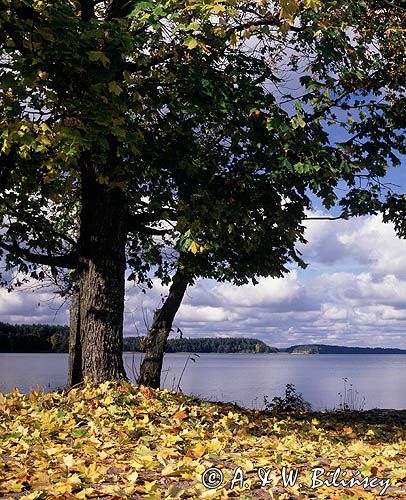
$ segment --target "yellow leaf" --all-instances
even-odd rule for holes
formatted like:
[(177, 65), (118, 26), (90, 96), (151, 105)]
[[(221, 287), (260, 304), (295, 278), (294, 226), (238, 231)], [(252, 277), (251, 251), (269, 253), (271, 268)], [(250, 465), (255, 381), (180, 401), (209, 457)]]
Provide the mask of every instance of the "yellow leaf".
[(87, 467), (82, 466), (83, 468), (84, 469), (80, 468), (80, 471), (87, 482), (95, 483), (100, 481), (104, 476), (106, 472), (106, 468), (99, 465), (94, 462)]
[(199, 244), (197, 242), (193, 241), (189, 248), (190, 251), (194, 254), (196, 254), (199, 250)]
[(188, 414), (183, 410), (181, 410), (174, 414), (174, 418), (179, 420), (183, 420), (183, 419), (187, 418)]
[(305, 6), (308, 8), (313, 10), (317, 12), (321, 6), (322, 4), (320, 0), (305, 0)]
[(73, 485), (80, 485), (82, 482), (78, 474), (74, 474), (68, 478), (68, 482)]
[(191, 450), (192, 455), (196, 458), (200, 458), (201, 457), (206, 453), (207, 453), (207, 448), (204, 443), (198, 442)]
[(223, 444), (217, 439), (219, 438), (213, 438), (212, 440), (207, 443), (207, 447), (209, 451), (218, 451), (222, 449), (223, 448)]
[(137, 471), (135, 471), (128, 475), (127, 476), (127, 480), (133, 483), (137, 482), (138, 476), (139, 476)]
[(83, 500), (87, 497), (92, 495), (94, 491), (94, 488), (89, 487), (87, 488), (86, 488), (77, 493), (75, 493), (76, 498), (80, 499), (78, 500)]
[(299, 6), (297, 0), (280, 0), (280, 4), (281, 8), (279, 17), (282, 19), (287, 19), (287, 20), (292, 22), (294, 14), (299, 10)]
[(64, 456), (63, 459), (63, 463), (69, 468), (73, 466), (74, 464), (74, 462), (73, 455), (69, 454), (71, 455)]
[(40, 125), (40, 129), (44, 132), (51, 132), (51, 130), (48, 125), (44, 122)]
[(54, 447), (53, 448), (49, 448), (44, 451), (50, 456), (54, 455), (59, 452), (62, 451), (58, 448)]
[(67, 481), (63, 481), (53, 485), (53, 489), (57, 491), (62, 494), (67, 493), (71, 493), (73, 488), (72, 484), (71, 483)]
[(175, 462), (172, 462), (162, 469), (161, 474), (161, 475), (166, 476), (177, 476), (181, 475), (181, 473), (178, 468), (179, 467), (179, 463)]
[(212, 12), (216, 14), (221, 13), (219, 12), (224, 12), (226, 9), (227, 8), (223, 5), (214, 5), (211, 9)]
[(20, 500), (35, 500), (41, 497), (44, 494), (40, 491), (36, 491), (31, 493), (27, 495), (25, 495), (20, 497)]
[(147, 493), (155, 490), (156, 489), (155, 485), (156, 485), (157, 480), (153, 480), (155, 481), (146, 482), (144, 485), (144, 488)]
[(8, 492), (17, 493), (21, 492), (24, 487), (22, 483), (16, 480), (10, 480), (12, 481), (5, 482), (1, 487), (1, 491)]

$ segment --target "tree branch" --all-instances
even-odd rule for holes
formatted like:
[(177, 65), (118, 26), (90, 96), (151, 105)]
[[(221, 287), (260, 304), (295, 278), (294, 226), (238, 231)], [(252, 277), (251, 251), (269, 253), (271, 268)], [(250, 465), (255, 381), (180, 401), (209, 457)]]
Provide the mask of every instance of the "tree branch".
[(61, 267), (71, 269), (77, 268), (79, 262), (77, 253), (73, 252), (63, 255), (51, 256), (53, 255), (35, 254), (26, 249), (21, 248), (16, 242), (9, 244), (0, 240), (0, 248), (2, 248), (8, 252), (15, 255), (24, 260), (36, 264), (46, 265), (52, 267)]
[(349, 214), (345, 212), (339, 216), (335, 217), (306, 217), (301, 220), (340, 220), (340, 219), (344, 220), (348, 220), (349, 216)]
[[(158, 222), (165, 218), (163, 214), (168, 214), (168, 217), (174, 221), (177, 217), (177, 213), (170, 209), (166, 209), (164, 208), (158, 212), (150, 213), (147, 212), (138, 214), (127, 213), (127, 228), (130, 232), (134, 232), (138, 231), (143, 232), (147, 234), (164, 234), (165, 230), (160, 230), (151, 228), (146, 226), (147, 225), (156, 222)], [(154, 230), (154, 233), (150, 232)]]
[(305, 118), (304, 120), (307, 124), (314, 120), (321, 117), (327, 111), (339, 104), (340, 100), (342, 99), (353, 92), (353, 90), (347, 90), (349, 91), (345, 91), (339, 96), (335, 99), (331, 101), (331, 103), (325, 106), (324, 106), (319, 110)]
[[(270, 26), (277, 28), (279, 28), (284, 24), (278, 17), (269, 15), (268, 17), (258, 20), (247, 21), (247, 22), (242, 24), (236, 25), (227, 30), (227, 34), (231, 34), (233, 32), (251, 28), (251, 27)], [(297, 27), (289, 24), (289, 30), (296, 32), (301, 32), (305, 30), (308, 26)]]
[(108, 7), (106, 16), (106, 20), (109, 21), (113, 19), (123, 18), (127, 16), (132, 12), (136, 0), (111, 0)]
[(158, 236), (162, 236), (168, 233), (168, 230), (164, 229), (159, 229), (148, 227), (144, 227), (140, 230), (145, 234), (146, 234)]
[(393, 8), (403, 10), (401, 11), (406, 12), (406, 8), (396, 4), (388, 0), (382, 0), (382, 2), (388, 6), (392, 7)]
[[(18, 220), (20, 220), (26, 224), (33, 230), (38, 232), (39, 237), (43, 235), (44, 230), (47, 231), (54, 236), (58, 237), (65, 241), (71, 245), (75, 248), (77, 247), (77, 243), (74, 239), (69, 236), (62, 233), (49, 226), (45, 228), (35, 220), (31, 219), (25, 215), (28, 212), (22, 213), (17, 210), (5, 200), (3, 198), (2, 202), (14, 216)], [(1, 176), (0, 178), (0, 189), (1, 187)], [(47, 238), (42, 237), (44, 241)]]
[(94, 2), (93, 0), (80, 0), (81, 12), (81, 17), (83, 21), (88, 21), (95, 17)]

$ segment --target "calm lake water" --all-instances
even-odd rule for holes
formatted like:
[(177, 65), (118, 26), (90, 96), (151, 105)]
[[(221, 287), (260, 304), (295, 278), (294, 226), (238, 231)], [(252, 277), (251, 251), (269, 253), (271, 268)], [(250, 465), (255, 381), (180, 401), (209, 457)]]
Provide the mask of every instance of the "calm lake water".
[[(299, 355), (277, 354), (200, 354), (196, 362), (188, 361), (188, 355), (183, 353), (165, 355), (163, 378), (165, 388), (176, 389), (180, 380), (180, 386), (184, 393), (191, 394), (213, 401), (231, 401), (247, 407), (263, 408), (263, 395), (270, 397), (283, 395), (286, 384), (292, 383), (317, 410), (338, 407), (339, 399), (338, 393), (343, 391), (343, 378), (347, 378), (359, 395), (359, 404), (365, 409), (378, 408), (406, 409), (406, 355)], [(7, 393), (17, 386), (23, 393), (40, 388), (46, 391), (65, 385), (67, 374), (67, 354), (62, 354), (0, 353), (0, 390)], [(140, 365), (141, 353), (124, 353), (124, 360), (128, 376), (133, 382)], [(180, 379), (186, 362), (186, 369)]]

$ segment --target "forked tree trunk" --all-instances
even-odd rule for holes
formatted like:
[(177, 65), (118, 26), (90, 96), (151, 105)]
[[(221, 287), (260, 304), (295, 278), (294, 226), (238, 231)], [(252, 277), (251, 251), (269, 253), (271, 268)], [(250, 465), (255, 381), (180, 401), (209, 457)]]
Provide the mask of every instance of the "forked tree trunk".
[(146, 352), (140, 370), (140, 375), (138, 380), (138, 384), (148, 386), (154, 388), (159, 388), (163, 361), (166, 343), (172, 327), (173, 321), (183, 299), (186, 290), (190, 280), (185, 272), (178, 268), (173, 278), (171, 287), (170, 287), (168, 296), (162, 307), (155, 312), (152, 326), (148, 332), (146, 342)]
[[(94, 382), (126, 378), (122, 355), (125, 271), (126, 263), (125, 254), (126, 234), (125, 206), (123, 193), (117, 189), (112, 189), (98, 183), (94, 173), (84, 169), (82, 173), (82, 203), (79, 244), (80, 261), (79, 272), (79, 306), (77, 310), (78, 318), (76, 323), (73, 317), (75, 333), (75, 341), (72, 335), (76, 351), (71, 357), (72, 366), (71, 371), (72, 375), (87, 377)], [(81, 370), (75, 365), (79, 356)]]

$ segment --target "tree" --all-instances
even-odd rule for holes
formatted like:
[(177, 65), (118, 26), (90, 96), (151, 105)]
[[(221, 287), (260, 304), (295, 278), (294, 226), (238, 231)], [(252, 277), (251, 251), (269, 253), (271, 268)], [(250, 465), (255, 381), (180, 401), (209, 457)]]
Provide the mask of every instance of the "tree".
[[(150, 270), (167, 283), (180, 253), (185, 254), (190, 275), (243, 280), (261, 273), (276, 274), (291, 260), (301, 262), (293, 244), (301, 238), (304, 209), (310, 205), (310, 191), (331, 206), (339, 200), (334, 188), (347, 186), (350, 192), (340, 200), (344, 209), (354, 209), (361, 199), (363, 210), (375, 210), (387, 163), (397, 163), (396, 152), (402, 149), (402, 136), (397, 127), (405, 103), (399, 91), (403, 88), (401, 10), (380, 2), (369, 3), (329, 1), (320, 10), (318, 1), (306, 1), (299, 12), (295, 2), (207, 2), (124, 2), (0, 0), (1, 150), (0, 192), (1, 246), (7, 270), (16, 269), (22, 275), (42, 280), (48, 267), (55, 280), (61, 270), (70, 269), (78, 285), (77, 320), (73, 320), (78, 373), (95, 381), (125, 377), (121, 354), (125, 273), (127, 266), (133, 269), (129, 279), (148, 282)], [(248, 257), (259, 242), (262, 270), (256, 262), (244, 261), (245, 277), (234, 273), (242, 256)], [(347, 136), (341, 143), (330, 143), (328, 127), (339, 126)], [(300, 92), (290, 93), (286, 86), (297, 73)], [(265, 249), (267, 229), (273, 254)], [(5, 284), (11, 285), (7, 271), (2, 277)]]
[[(215, 255), (214, 260), (216, 264), (206, 262), (208, 255), (205, 251), (201, 259), (194, 258), (187, 266), (184, 261), (185, 257), (182, 253), (168, 293), (161, 307), (156, 310), (151, 327), (149, 329), (145, 343), (146, 351), (141, 366), (140, 375), (138, 380), (140, 384), (159, 387), (162, 366), (166, 343), (172, 328), (174, 319), (183, 299), (187, 286), (193, 283), (194, 278), (200, 276), (211, 277), (217, 279), (228, 279), (238, 284), (244, 283), (249, 278), (253, 279), (255, 284), (255, 278), (259, 276), (278, 276), (283, 266), (279, 259), (273, 262), (266, 261), (266, 256), (270, 255), (271, 242), (266, 238), (272, 231), (272, 226), (267, 226), (267, 221), (256, 221), (246, 225), (251, 229), (255, 228), (260, 235), (255, 244), (249, 247), (244, 246), (244, 238), (238, 238), (242, 235), (232, 225), (227, 236), (227, 243), (223, 242), (220, 246), (222, 251), (227, 246), (227, 262), (229, 266), (227, 277), (219, 276), (215, 265), (225, 265), (221, 255)], [(342, 93), (322, 108), (322, 114), (336, 108), (346, 111), (349, 128), (356, 135), (339, 145), (344, 150), (354, 148), (355, 143), (360, 155), (377, 152), (379, 146), (373, 131), (376, 126), (381, 127), (382, 123), (378, 112), (372, 120), (372, 115), (366, 121), (366, 113), (361, 109), (366, 108), (370, 112), (382, 110), (379, 106), (375, 109), (374, 103), (368, 100), (374, 92), (369, 90), (371, 86), (371, 81), (365, 79), (362, 84), (362, 72), (353, 67), (356, 79), (361, 80), (354, 88), (348, 88), (347, 80), (351, 80), (351, 67), (342, 72), (342, 80), (333, 78), (330, 73), (328, 77), (331, 82), (340, 83), (343, 87)], [(341, 199), (343, 210), (342, 217), (347, 218), (350, 214), (355, 215), (370, 213), (383, 208), (388, 214), (386, 219), (398, 221), (399, 215), (395, 215), (395, 197), (390, 196), (390, 202), (383, 206), (380, 194), (381, 190), (379, 184), (372, 185), (369, 178), (368, 189), (362, 188), (354, 188)], [(404, 74), (402, 70), (394, 70), (393, 62), (400, 56), (397, 36), (400, 32), (392, 25), (391, 29), (385, 25), (386, 33), (397, 33), (388, 45), (392, 59), (386, 70), (390, 70), (390, 74), (398, 76), (393, 89), (404, 86)], [(289, 231), (297, 231), (294, 239), (288, 242), (284, 241), (282, 247), (286, 251), (289, 247), (293, 252), (296, 239), (303, 239), (300, 228), (300, 220), (304, 218), (304, 208), (309, 207), (309, 199), (304, 195), (299, 201), (302, 211), (299, 207), (297, 212), (298, 218), (290, 220), (291, 226)], [(309, 113), (305, 122), (299, 113), (293, 120), (299, 120), (294, 123), (294, 127), (305, 127), (311, 119), (320, 114), (320, 109), (314, 112), (312, 117)], [(327, 54), (333, 54), (333, 49), (329, 43), (315, 47), (315, 52), (321, 53), (323, 57)], [(296, 109), (303, 109), (305, 105), (301, 98), (308, 104), (308, 95), (298, 97), (288, 96), (292, 101), (296, 101)], [(393, 144), (390, 140), (386, 143), (380, 143), (387, 147), (386, 153), (395, 165), (399, 163), (391, 150)], [(188, 238), (186, 246), (196, 254), (202, 244), (197, 242), (192, 238)], [(362, 44), (367, 41), (361, 37), (358, 41), (359, 45), (354, 44), (346, 48), (351, 54), (356, 49), (364, 51)], [(400, 128), (399, 114), (390, 112), (392, 129)], [(377, 30), (371, 26), (369, 21), (362, 27), (370, 33), (381, 32), (384, 26), (380, 26)], [(297, 162), (294, 169), (300, 173), (303, 168), (303, 173), (309, 170), (309, 164), (307, 168), (302, 162)], [(356, 101), (353, 106), (349, 103), (359, 92), (368, 98), (364, 100)], [(343, 125), (334, 113), (329, 116), (330, 120), (329, 125), (333, 123)], [(280, 220), (280, 216), (276, 214), (277, 208), (269, 219), (270, 221)], [(332, 203), (329, 197), (332, 193), (328, 191), (324, 200), (327, 206)], [(293, 190), (297, 185), (289, 185), (289, 180), (287, 179), (284, 187)], [(362, 123), (355, 124), (354, 119), (354, 109), (357, 110), (355, 114)], [(217, 228), (212, 229), (212, 236), (214, 241), (218, 241), (219, 235), (213, 236)], [(315, 71), (320, 71), (320, 60), (313, 67)], [(232, 260), (236, 254), (239, 258), (239, 262), (233, 265)], [(301, 78), (308, 83), (312, 79), (307, 75)], [(369, 133), (374, 141), (369, 142), (365, 140)], [(262, 116), (262, 110), (257, 110), (255, 115)], [(294, 14), (296, 9), (293, 3), (293, 7), (289, 14)], [(265, 205), (256, 200), (256, 207)], [(261, 244), (261, 238), (266, 239), (266, 245)], [(330, 33), (329, 37), (333, 39), (338, 36)], [(333, 29), (324, 21), (321, 25), (326, 26)], [(268, 158), (272, 158), (272, 152), (268, 151)], [(383, 175), (383, 171), (378, 170), (377, 175)], [(261, 262), (259, 267), (255, 268), (255, 263)], [(386, 81), (389, 85), (389, 80), (384, 79), (380, 82)], [(234, 243), (234, 252), (230, 250)], [(379, 94), (382, 90), (374, 89)], [(207, 235), (202, 240), (207, 242)], [(398, 198), (396, 206), (400, 207)], [(403, 99), (396, 104), (404, 103)], [(398, 230), (400, 222), (396, 222)], [(273, 165), (277, 165), (280, 158)], [(296, 177), (294, 183), (299, 182)], [(287, 220), (286, 214), (283, 218)], [(342, 99), (345, 101), (339, 104)], [(354, 21), (352, 17), (352, 27)], [(262, 142), (267, 143), (266, 139)], [(344, 156), (342, 157), (345, 164)]]

